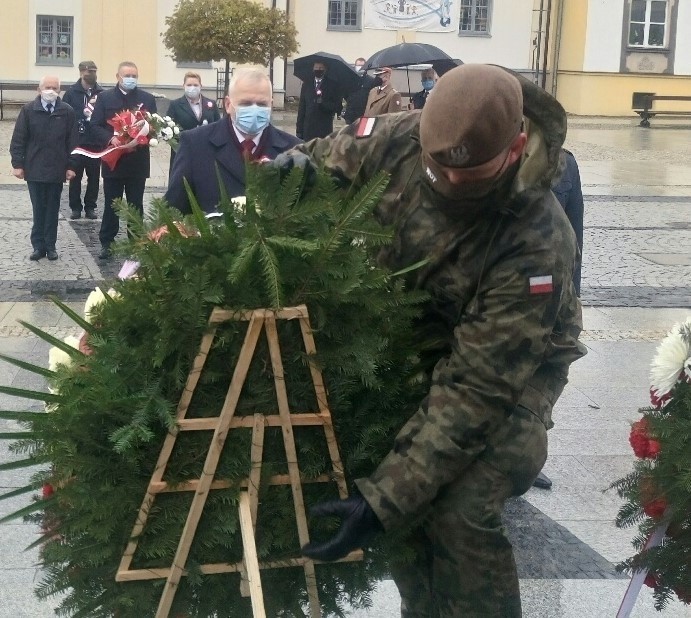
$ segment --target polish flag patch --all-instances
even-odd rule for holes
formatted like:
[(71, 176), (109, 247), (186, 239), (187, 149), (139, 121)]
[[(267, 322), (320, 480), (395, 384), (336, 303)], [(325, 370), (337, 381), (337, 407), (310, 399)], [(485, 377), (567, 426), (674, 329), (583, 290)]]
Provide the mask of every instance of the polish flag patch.
[(553, 280), (551, 275), (544, 276), (529, 277), (529, 294), (545, 294), (553, 292)]
[(375, 117), (362, 117), (359, 121), (355, 134), (356, 138), (360, 138), (369, 137), (372, 133), (375, 125), (376, 119)]

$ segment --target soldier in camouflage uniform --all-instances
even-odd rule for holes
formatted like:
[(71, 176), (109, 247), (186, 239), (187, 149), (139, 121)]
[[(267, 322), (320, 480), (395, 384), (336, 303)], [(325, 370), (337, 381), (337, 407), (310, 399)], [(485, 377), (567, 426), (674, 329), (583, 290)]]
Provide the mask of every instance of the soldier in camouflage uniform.
[(519, 76), (497, 66), (464, 64), (442, 76), (423, 110), (364, 119), (327, 138), (301, 145), (273, 162), (281, 168), (312, 163), (325, 168), (344, 181), (361, 185), (382, 169), (392, 176), (376, 214), (381, 222), (395, 226), (395, 240), (383, 259), (394, 270), (428, 259), (427, 265), (413, 272), (414, 284), (429, 291), (432, 298), (425, 316), (426, 324), (444, 334), (444, 349), (439, 350), (428, 396), (396, 437), (392, 450), (369, 478), (356, 480), (360, 495), (315, 506), (312, 515), (338, 515), (342, 526), (334, 538), (302, 548), (305, 556), (332, 561), (365, 544), (374, 531), (411, 526), (407, 543), (416, 555), (412, 563), (393, 565), (393, 575), (402, 597), (401, 613), (404, 618), (479, 616), (515, 617), (521, 615), (518, 580), (511, 546), (502, 529), (501, 517), (506, 498), (527, 492), (545, 462), (552, 409), (567, 382), (568, 366), (586, 353), (578, 338), (581, 328), (581, 307), (572, 283), (577, 243), (568, 220), (549, 188), (558, 169), (566, 127), (565, 111), (550, 95)]

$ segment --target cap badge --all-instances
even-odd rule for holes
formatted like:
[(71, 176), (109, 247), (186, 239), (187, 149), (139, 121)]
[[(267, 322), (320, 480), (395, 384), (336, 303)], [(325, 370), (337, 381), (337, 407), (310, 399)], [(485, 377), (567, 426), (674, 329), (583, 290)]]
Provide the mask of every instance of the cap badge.
[(455, 167), (459, 167), (465, 164), (469, 160), (470, 156), (468, 149), (465, 145), (459, 145), (461, 146), (456, 146), (450, 149), (448, 152), (449, 163)]

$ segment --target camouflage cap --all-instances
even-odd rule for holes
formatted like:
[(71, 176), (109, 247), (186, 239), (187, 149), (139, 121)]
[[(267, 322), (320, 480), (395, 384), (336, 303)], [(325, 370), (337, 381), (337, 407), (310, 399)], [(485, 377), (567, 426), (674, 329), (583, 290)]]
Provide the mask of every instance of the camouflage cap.
[(497, 66), (478, 64), (464, 64), (445, 73), (438, 81), (421, 114), (420, 127), (420, 142), (423, 152), (439, 164), (447, 167), (470, 168), (486, 163), (509, 146), (520, 130), (523, 118), (523, 99), (521, 84), (511, 73)]
[(78, 68), (81, 71), (88, 70), (92, 71), (96, 71), (97, 67), (94, 61), (86, 60), (88, 61), (83, 61), (79, 63)]

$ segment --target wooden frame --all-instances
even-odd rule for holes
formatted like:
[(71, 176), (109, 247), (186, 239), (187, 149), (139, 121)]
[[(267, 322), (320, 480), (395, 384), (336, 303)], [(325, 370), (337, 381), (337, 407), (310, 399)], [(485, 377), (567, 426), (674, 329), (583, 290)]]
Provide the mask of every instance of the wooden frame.
[[(186, 573), (185, 565), (209, 492), (232, 486), (229, 481), (213, 479), (229, 430), (252, 427), (251, 468), (249, 477), (239, 485), (248, 489), (241, 491), (239, 510), (244, 556), (240, 563), (205, 564), (199, 567), (202, 574), (240, 572), (242, 576), (241, 593), (251, 598), (254, 618), (265, 617), (260, 571), (264, 569), (301, 566), (305, 573), (311, 617), (321, 617), (314, 561), (303, 556), (264, 563), (258, 561), (254, 538), (257, 516), (265, 427), (281, 427), (288, 464), (288, 475), (272, 475), (268, 480), (269, 485), (291, 485), (300, 546), (310, 542), (302, 490), (302, 482), (336, 482), (340, 498), (347, 498), (347, 489), (321, 371), (311, 362), (310, 370), (318, 407), (318, 412), (294, 413), (289, 408), (276, 321), (298, 319), (307, 355), (314, 355), (316, 350), (306, 305), (273, 311), (266, 309), (238, 312), (214, 307), (208, 322), (209, 329), (203, 337), (177, 408), (177, 426), (166, 437), (116, 576), (118, 582), (154, 579), (167, 579), (155, 618), (166, 618), (169, 614), (179, 582)], [(228, 321), (247, 321), (248, 327), (220, 415), (212, 418), (186, 419), (186, 414), (219, 325)], [(167, 568), (131, 569), (139, 538), (145, 527), (149, 513), (158, 493), (190, 490), (194, 495), (172, 566)], [(235, 418), (234, 414), (262, 329), (266, 332), (278, 406), (278, 414), (259, 414)], [(201, 478), (170, 487), (163, 478), (178, 435), (181, 431), (214, 431)], [(332, 472), (308, 481), (301, 479), (292, 426), (322, 426), (332, 463)], [(359, 549), (340, 561), (351, 561), (363, 559)]]

